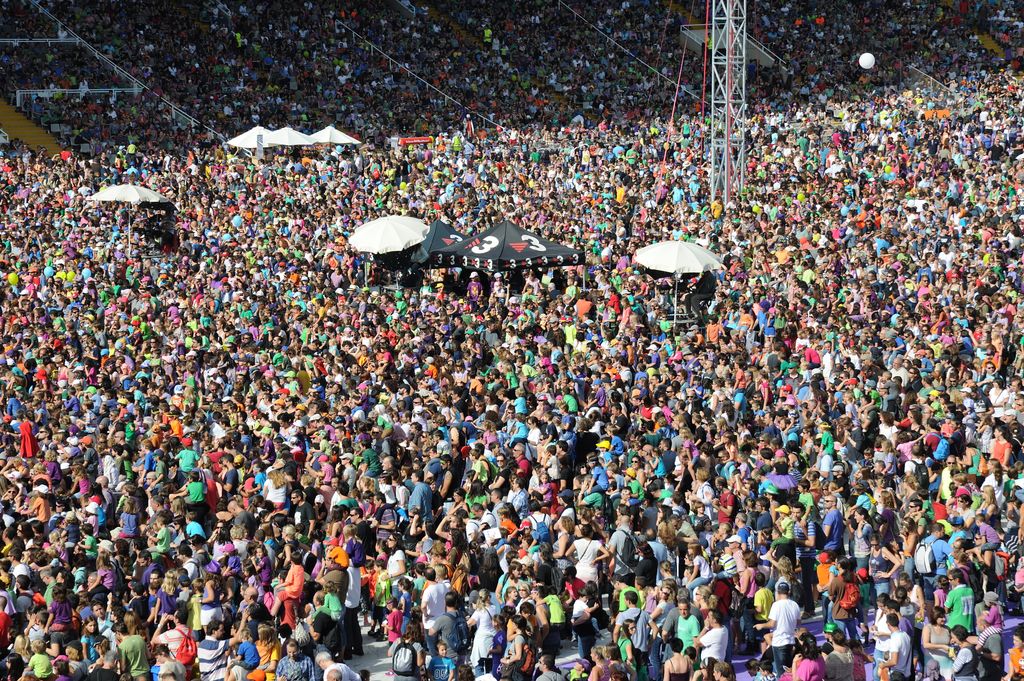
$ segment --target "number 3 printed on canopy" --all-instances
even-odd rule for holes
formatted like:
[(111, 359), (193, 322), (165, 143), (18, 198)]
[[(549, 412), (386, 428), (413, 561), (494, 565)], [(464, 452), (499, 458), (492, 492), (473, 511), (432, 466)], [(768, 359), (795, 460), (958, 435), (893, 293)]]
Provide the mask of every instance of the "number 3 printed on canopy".
[(539, 241), (535, 236), (527, 234), (523, 234), (523, 240), (529, 244), (531, 249), (538, 252), (542, 252), (546, 251), (546, 246)]
[(471, 248), (471, 251), (475, 254), (481, 255), (489, 252), (499, 245), (499, 241), (497, 237), (493, 236), (488, 236), (482, 240), (481, 243)]

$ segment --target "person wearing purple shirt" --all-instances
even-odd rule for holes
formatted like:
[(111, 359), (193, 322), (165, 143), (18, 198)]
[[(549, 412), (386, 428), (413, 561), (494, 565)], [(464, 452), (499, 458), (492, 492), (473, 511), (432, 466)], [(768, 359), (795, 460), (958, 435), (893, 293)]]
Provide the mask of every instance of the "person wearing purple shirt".
[(996, 530), (985, 520), (981, 520), (977, 526), (977, 530), (980, 541), (978, 542), (984, 551), (986, 545), (992, 545), (992, 550), (997, 549), (1001, 540)]
[(63, 587), (55, 587), (53, 593), (53, 599), (49, 607), (50, 621), (47, 626), (48, 629), (56, 631), (63, 631), (69, 629), (72, 621), (72, 609), (70, 604), (66, 598), (66, 593)]

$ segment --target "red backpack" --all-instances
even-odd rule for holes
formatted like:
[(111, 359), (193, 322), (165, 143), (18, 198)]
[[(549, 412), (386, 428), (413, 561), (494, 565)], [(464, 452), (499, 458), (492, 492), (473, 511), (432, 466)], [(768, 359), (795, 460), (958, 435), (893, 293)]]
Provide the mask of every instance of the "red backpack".
[(178, 647), (174, 658), (184, 666), (191, 677), (191, 669), (195, 662), (198, 654), (197, 645), (190, 630), (179, 625), (175, 630), (182, 635), (182, 639)]
[(846, 583), (842, 594), (837, 604), (843, 609), (847, 611), (851, 611), (856, 609), (860, 602), (860, 589), (857, 583), (852, 581)]

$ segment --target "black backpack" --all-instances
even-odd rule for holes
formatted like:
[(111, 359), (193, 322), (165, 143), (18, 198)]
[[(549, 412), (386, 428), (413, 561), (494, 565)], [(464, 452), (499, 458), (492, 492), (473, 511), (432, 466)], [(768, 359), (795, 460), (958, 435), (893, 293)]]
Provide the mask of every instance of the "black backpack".
[(914, 462), (913, 474), (917, 481), (920, 489), (926, 493), (929, 491), (930, 483), (928, 468), (924, 462)]
[(815, 534), (814, 537), (814, 549), (819, 552), (824, 550), (828, 538), (823, 528), (822, 524), (818, 521), (810, 521), (810, 525), (813, 525)]
[(627, 531), (620, 528), (615, 531), (625, 533), (626, 540), (623, 544), (621, 555), (624, 559), (625, 566), (634, 571), (640, 561), (639, 551), (639, 547), (637, 539), (631, 531)]

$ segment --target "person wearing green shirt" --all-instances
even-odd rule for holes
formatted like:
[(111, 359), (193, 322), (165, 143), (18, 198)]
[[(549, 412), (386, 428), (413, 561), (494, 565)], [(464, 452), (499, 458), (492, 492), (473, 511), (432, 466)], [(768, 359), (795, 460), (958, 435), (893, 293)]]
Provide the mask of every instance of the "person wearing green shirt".
[(367, 466), (367, 475), (371, 477), (378, 477), (382, 471), (379, 454), (372, 448), (368, 447), (362, 452), (361, 457)]
[(95, 559), (98, 555), (98, 540), (92, 533), (86, 533), (83, 538), (84, 552), (87, 557)]
[(182, 472), (187, 474), (192, 472), (198, 459), (198, 453), (190, 447), (191, 442), (190, 439), (186, 438), (189, 444), (177, 454), (177, 458)]
[(202, 481), (198, 475), (190, 480), (186, 486), (187, 504), (194, 505), (204, 504), (206, 501), (206, 486)]
[(332, 588), (325, 591), (323, 595), (323, 604), (317, 609), (325, 613), (335, 621), (339, 621), (344, 613), (343, 604), (336, 590)]
[(122, 666), (134, 680), (143, 678), (148, 679), (150, 675), (150, 665), (147, 655), (147, 648), (146, 643), (141, 636), (133, 633), (117, 633), (117, 650), (120, 656)]
[(952, 587), (947, 595), (944, 605), (947, 612), (947, 626), (951, 629), (958, 625), (964, 626), (970, 634), (975, 632), (974, 591), (964, 582), (961, 570), (957, 569), (950, 572), (949, 577)]
[(702, 629), (702, 626), (699, 618), (691, 612), (691, 605), (688, 600), (678, 602), (679, 616), (677, 627), (677, 636), (683, 643), (684, 649), (692, 646), (695, 639)]
[(548, 609), (549, 619), (553, 629), (560, 628), (565, 621), (565, 611), (562, 603), (551, 587), (545, 586), (541, 591), (545, 594), (542, 600)]
[(821, 427), (822, 431), (820, 435), (820, 444), (822, 452), (831, 455), (835, 453), (835, 442), (834, 437), (828, 424), (822, 424)]
[(156, 535), (152, 538), (153, 544), (149, 549), (151, 554), (154, 558), (165, 556), (169, 552), (171, 541), (171, 534), (163, 519), (162, 515), (157, 514), (154, 520), (156, 531)]
[(640, 592), (634, 587), (630, 586), (626, 586), (619, 592), (619, 612), (623, 612), (629, 607), (626, 601), (626, 594), (632, 592), (637, 595), (638, 602), (641, 597)]

